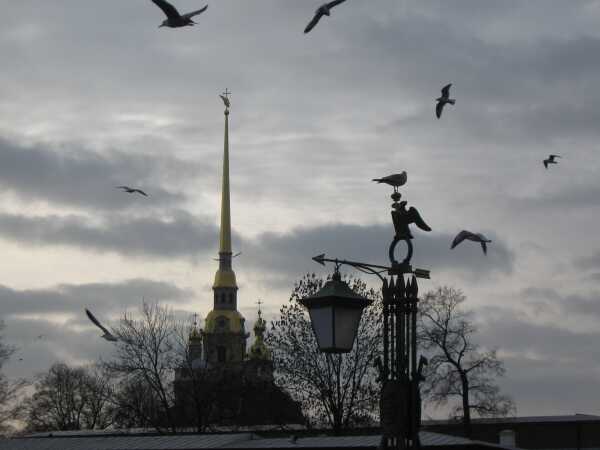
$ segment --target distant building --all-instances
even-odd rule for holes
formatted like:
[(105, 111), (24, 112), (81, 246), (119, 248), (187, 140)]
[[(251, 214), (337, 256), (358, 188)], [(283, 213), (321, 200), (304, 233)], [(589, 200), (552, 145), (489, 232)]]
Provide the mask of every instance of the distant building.
[(203, 430), (206, 424), (231, 426), (299, 424), (305, 423), (298, 403), (274, 384), (272, 355), (263, 341), (267, 323), (262, 319), (259, 302), (258, 318), (254, 327), (255, 339), (247, 354), (247, 340), (249, 336), (245, 328), (245, 319), (238, 310), (238, 288), (232, 262), (229, 170), (229, 107), (225, 112), (224, 152), (222, 182), (221, 217), (218, 260), (219, 266), (214, 279), (213, 288), (214, 306), (205, 319), (204, 330), (199, 330), (195, 325), (189, 336), (189, 365), (176, 371), (175, 382), (176, 408), (181, 426), (194, 426)]
[[(472, 419), (472, 439), (509, 446), (528, 449), (568, 450), (600, 449), (600, 416), (580, 414), (561, 416), (542, 416), (488, 419)], [(462, 424), (454, 421), (423, 421), (424, 430), (459, 436), (463, 434)]]

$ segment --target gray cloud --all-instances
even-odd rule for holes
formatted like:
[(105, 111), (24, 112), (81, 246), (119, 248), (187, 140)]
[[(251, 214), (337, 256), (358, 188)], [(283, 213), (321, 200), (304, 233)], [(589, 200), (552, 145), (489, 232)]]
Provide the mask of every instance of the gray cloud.
[[(95, 152), (71, 145), (69, 149), (60, 151), (47, 145), (27, 146), (17, 144), (0, 138), (0, 182), (4, 191), (9, 191), (24, 201), (39, 200), (61, 205), (74, 206), (86, 209), (120, 210), (138, 208), (147, 210), (181, 203), (185, 198), (183, 194), (171, 192), (160, 185), (160, 179), (180, 177), (191, 173), (193, 165), (170, 157), (154, 155), (145, 155), (115, 151)], [(119, 185), (128, 185), (141, 188), (150, 194), (151, 198), (141, 198), (129, 195), (114, 188)]]
[(556, 315), (562, 315), (566, 316), (579, 315), (583, 317), (592, 317), (596, 316), (600, 319), (600, 292), (591, 291), (584, 294), (578, 293), (563, 293), (556, 289), (552, 288), (543, 288), (529, 287), (521, 291), (520, 296), (524, 298), (527, 304), (531, 304), (543, 308), (547, 310), (551, 308), (555, 311)]
[(198, 254), (215, 247), (218, 237), (218, 228), (211, 222), (200, 219), (182, 211), (173, 211), (170, 215), (163, 217), (140, 217), (117, 215), (103, 218), (103, 223), (99, 223), (82, 216), (57, 216), (29, 217), (22, 215), (0, 214), (0, 232), (3, 238), (13, 240), (27, 245), (42, 246), (67, 245), (102, 252), (114, 252), (125, 256), (165, 258), (180, 257), (195, 258)]
[(483, 325), (481, 329), (485, 331), (479, 334), (479, 339), (487, 346), (524, 355), (531, 354), (543, 359), (573, 363), (579, 359), (581, 355), (585, 355), (595, 365), (600, 366), (600, 355), (595, 350), (597, 343), (600, 338), (600, 333), (582, 332), (561, 327), (562, 324), (544, 323), (538, 323), (526, 312), (501, 308), (490, 308), (479, 312), (479, 316), (483, 318)]
[[(309, 228), (298, 228), (288, 233), (265, 233), (252, 242), (246, 242), (244, 249), (248, 265), (262, 268), (267, 272), (290, 276), (292, 280), (309, 271), (314, 271), (318, 266), (310, 260), (314, 256), (323, 253), (332, 258), (363, 261), (374, 264), (385, 265), (389, 263), (387, 256), (389, 245), (393, 236), (393, 227), (389, 225), (374, 225), (366, 226), (343, 224), (333, 224)], [(515, 257), (504, 241), (493, 234), (489, 234), (493, 242), (487, 257), (483, 255), (479, 246), (467, 243), (450, 251), (450, 244), (454, 236), (444, 233), (426, 233), (415, 231), (413, 266), (417, 267), (428, 268), (434, 273), (438, 271), (447, 271), (465, 275), (473, 279), (482, 275), (495, 273), (508, 274), (512, 272)], [(396, 259), (403, 260), (404, 244), (400, 243), (397, 247)], [(276, 277), (275, 283), (284, 282)]]
[(183, 302), (193, 298), (193, 293), (179, 288), (171, 283), (140, 279), (133, 279), (115, 283), (93, 283), (77, 285), (69, 284), (60, 285), (45, 289), (34, 289), (16, 290), (6, 286), (0, 286), (0, 301), (2, 305), (2, 314), (4, 318), (16, 315), (26, 315), (37, 314), (42, 316), (49, 313), (81, 315), (83, 323), (87, 320), (82, 313), (84, 307), (88, 307), (103, 314), (118, 314), (128, 307), (140, 305), (143, 299), (154, 301)]
[(481, 332), (477, 337), (478, 342), (490, 348), (499, 348), (507, 369), (507, 376), (501, 383), (505, 390), (516, 400), (520, 415), (545, 413), (550, 414), (572, 413), (574, 406), (579, 412), (594, 411), (599, 397), (593, 393), (597, 392), (596, 386), (600, 380), (597, 374), (600, 367), (600, 357), (596, 350), (600, 335), (596, 332), (582, 332), (561, 328), (559, 319), (555, 323), (537, 323), (523, 311), (495, 307), (478, 310), (478, 317), (482, 321)]
[[(5, 325), (3, 335), (6, 342), (19, 349), (4, 369), (9, 376), (30, 376), (39, 371), (45, 370), (56, 361), (64, 361), (78, 364), (92, 362), (103, 356), (108, 356), (112, 350), (111, 344), (101, 339), (98, 330), (85, 315), (84, 308), (89, 308), (107, 326), (113, 326), (125, 310), (135, 311), (144, 301), (179, 305), (188, 301), (194, 297), (194, 293), (178, 287), (171, 283), (144, 279), (132, 279), (113, 283), (64, 284), (43, 289), (16, 289), (0, 285), (0, 302), (2, 306), (2, 319)], [(183, 310), (176, 310), (179, 318), (184, 316)]]
[(596, 252), (590, 255), (578, 258), (574, 262), (575, 266), (581, 269), (585, 270), (589, 270), (598, 269), (600, 266), (600, 251), (596, 251)]

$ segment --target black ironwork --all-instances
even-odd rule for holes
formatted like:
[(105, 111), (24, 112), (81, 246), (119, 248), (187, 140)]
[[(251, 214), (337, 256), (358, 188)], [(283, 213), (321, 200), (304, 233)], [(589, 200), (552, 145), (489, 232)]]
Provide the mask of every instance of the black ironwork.
[[(419, 386), (423, 379), (423, 367), (428, 361), (422, 356), (417, 360), (417, 346), (418, 278), (429, 278), (429, 270), (413, 268), (410, 263), (413, 254), (412, 237), (409, 225), (414, 224), (425, 231), (432, 231), (414, 207), (406, 209), (406, 201), (400, 202), (401, 195), (394, 186), (392, 210), (391, 214), (395, 233), (389, 249), (390, 266), (378, 265), (356, 261), (326, 258), (325, 254), (315, 256), (313, 260), (323, 265), (327, 262), (333, 262), (338, 269), (341, 265), (347, 265), (366, 273), (378, 276), (382, 282), (383, 316), (383, 361), (378, 357), (374, 363), (380, 373), (378, 379), (382, 384), (380, 402), (380, 420), (383, 433), (381, 447), (385, 449), (420, 449), (419, 432), (421, 421), (421, 402)], [(401, 263), (397, 261), (394, 253), (397, 245), (401, 241), (406, 242), (407, 254)]]

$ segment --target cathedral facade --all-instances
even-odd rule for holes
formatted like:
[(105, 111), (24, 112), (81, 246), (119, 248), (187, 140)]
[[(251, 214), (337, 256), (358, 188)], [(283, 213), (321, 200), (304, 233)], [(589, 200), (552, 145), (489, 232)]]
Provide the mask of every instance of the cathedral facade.
[(272, 355), (263, 341), (267, 323), (262, 319), (259, 302), (258, 317), (254, 326), (254, 341), (247, 351), (250, 334), (246, 332), (245, 319), (238, 310), (238, 287), (232, 264), (229, 163), (229, 98), (226, 102), (220, 229), (218, 261), (219, 265), (213, 284), (213, 308), (206, 317), (203, 329), (199, 329), (195, 324), (189, 335), (188, 356), (189, 364), (176, 371), (174, 384), (177, 414), (181, 425), (202, 430), (213, 427), (282, 426), (286, 424), (303, 425), (305, 421), (298, 403), (294, 401), (274, 383)]

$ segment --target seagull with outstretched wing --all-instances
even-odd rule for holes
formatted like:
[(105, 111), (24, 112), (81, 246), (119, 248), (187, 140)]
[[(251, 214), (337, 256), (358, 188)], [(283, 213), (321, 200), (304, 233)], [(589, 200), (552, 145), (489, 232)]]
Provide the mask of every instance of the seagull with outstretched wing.
[(452, 249), (459, 245), (463, 240), (468, 240), (480, 243), (484, 254), (487, 254), (487, 243), (491, 243), (492, 241), (486, 238), (483, 234), (479, 233), (473, 233), (467, 230), (463, 230), (457, 234), (452, 243), (451, 248)]
[(452, 84), (452, 82), (443, 87), (441, 91), (442, 95), (435, 100), (437, 101), (436, 108), (436, 115), (438, 119), (441, 118), (442, 112), (445, 105), (448, 104), (455, 105), (455, 99), (450, 99), (449, 91)]
[(158, 28), (165, 26), (165, 27), (176, 28), (187, 26), (192, 26), (196, 24), (192, 19), (195, 16), (205, 11), (209, 7), (207, 5), (198, 10), (181, 15), (174, 6), (165, 0), (153, 0), (151, 1), (162, 10), (167, 17)]
[(141, 189), (133, 188), (132, 188), (128, 186), (119, 186), (115, 187), (118, 189), (122, 189), (124, 192), (131, 193), (138, 193), (144, 196), (148, 197), (148, 194), (142, 190)]
[(550, 154), (548, 158), (542, 161), (546, 169), (548, 169), (548, 164), (558, 164), (558, 161), (554, 160), (561, 157), (559, 155), (551, 154)]
[(335, 0), (328, 3), (323, 4), (317, 9), (313, 18), (306, 27), (304, 31), (305, 34), (311, 31), (317, 24), (323, 16), (331, 16), (331, 8), (332, 8), (346, 1), (347, 0)]
[(118, 338), (116, 337), (105, 328), (87, 308), (86, 307), (85, 311), (88, 317), (95, 325), (101, 329), (104, 333), (101, 337), (108, 341), (113, 342), (117, 342)]

